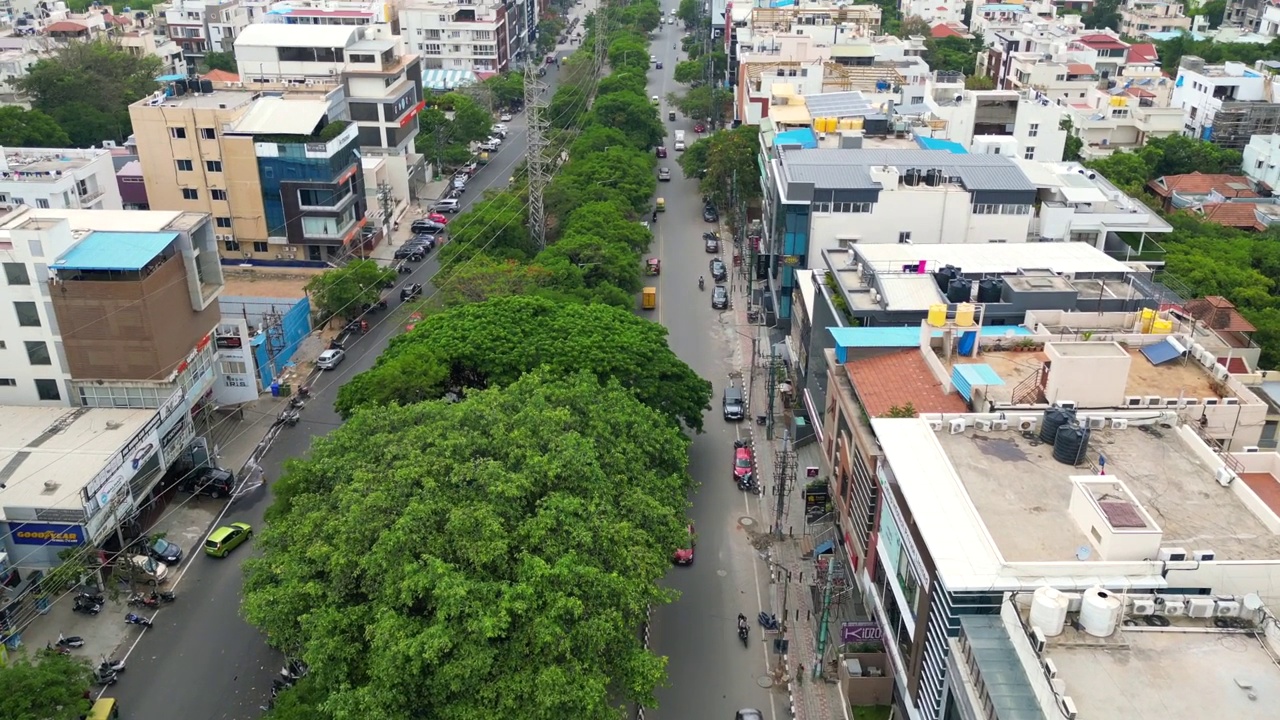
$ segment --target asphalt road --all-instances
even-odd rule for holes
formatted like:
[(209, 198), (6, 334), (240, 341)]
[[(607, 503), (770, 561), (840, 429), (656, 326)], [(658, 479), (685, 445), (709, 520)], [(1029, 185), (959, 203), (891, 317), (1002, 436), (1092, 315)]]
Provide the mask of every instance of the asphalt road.
[[(667, 211), (659, 215), (652, 252), (662, 259), (656, 320), (668, 327), (670, 347), (701, 376), (713, 382), (712, 408), (705, 418), (705, 433), (695, 436), (690, 452), (690, 471), (700, 484), (691, 498), (690, 516), (697, 530), (694, 565), (673, 568), (667, 579), (668, 586), (682, 593), (679, 601), (656, 610), (652, 630), (652, 649), (668, 659), (669, 686), (657, 692), (658, 707), (645, 713), (646, 720), (733, 720), (735, 710), (750, 706), (762, 710), (767, 718), (777, 718), (770, 693), (756, 682), (766, 674), (766, 647), (755, 619), (760, 609), (769, 603), (767, 578), (740, 522), (744, 516), (761, 517), (758, 497), (739, 491), (732, 478), (733, 442), (748, 431), (744, 425), (724, 422), (720, 411), (721, 393), (737, 370), (732, 349), (740, 342), (734, 313), (711, 309), (710, 254), (705, 252), (701, 233), (715, 226), (702, 220), (700, 194), (696, 181), (683, 178), (674, 149), (674, 130), (683, 129), (690, 144), (698, 138), (687, 118), (668, 123), (666, 93), (681, 90), (671, 75), (682, 53), (671, 46), (684, 34), (680, 25), (663, 25), (650, 48), (665, 67), (650, 72), (649, 94), (662, 97), (661, 118), (668, 127), (668, 159), (657, 161), (672, 170), (673, 181), (659, 183), (657, 194), (665, 198)], [(746, 649), (736, 635), (736, 617), (741, 611), (753, 625)], [(731, 266), (732, 246), (729, 242), (720, 255)], [(698, 276), (706, 277), (706, 291), (698, 290)], [(676, 5), (669, 0), (662, 10), (667, 16)]]

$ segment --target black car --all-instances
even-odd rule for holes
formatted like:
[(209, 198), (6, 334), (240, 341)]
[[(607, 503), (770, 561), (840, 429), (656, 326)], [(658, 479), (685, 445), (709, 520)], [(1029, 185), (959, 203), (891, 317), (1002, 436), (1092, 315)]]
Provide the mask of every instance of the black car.
[(215, 499), (231, 495), (235, 485), (235, 476), (233, 472), (226, 469), (214, 467), (204, 467), (193, 478), (184, 483), (181, 489), (185, 492), (195, 495), (205, 495)]
[(412, 222), (410, 230), (415, 234), (435, 234), (445, 231), (445, 225), (428, 219), (417, 219)]
[(400, 294), (400, 298), (403, 302), (422, 295), (423, 285), (416, 283), (409, 283), (402, 287)]
[(152, 538), (141, 546), (139, 554), (145, 554), (158, 561), (170, 566), (178, 564), (183, 557), (183, 552), (180, 546), (159, 537)]
[(425, 249), (420, 246), (416, 246), (411, 244), (405, 244), (398, 248), (393, 253), (393, 259), (400, 260), (421, 261), (425, 255)]
[(728, 421), (740, 421), (744, 419), (745, 415), (745, 405), (742, 390), (734, 386), (730, 386), (724, 390), (722, 400), (723, 418)]
[(719, 281), (723, 281), (727, 279), (727, 265), (718, 257), (714, 257), (709, 263), (709, 267), (710, 273), (714, 280)]
[(727, 290), (723, 285), (716, 285), (713, 289), (711, 304), (713, 308), (722, 310), (728, 308), (729, 300)]
[(720, 250), (720, 243), (718, 238), (713, 235), (709, 237), (704, 237), (705, 251), (708, 253), (718, 253)]
[(421, 247), (428, 251), (432, 250), (435, 246), (437, 242), (437, 238), (434, 234), (424, 233), (417, 233), (407, 243), (407, 245)]
[(719, 219), (718, 212), (713, 206), (708, 205), (704, 207), (703, 214), (703, 219), (707, 222), (718, 222)]

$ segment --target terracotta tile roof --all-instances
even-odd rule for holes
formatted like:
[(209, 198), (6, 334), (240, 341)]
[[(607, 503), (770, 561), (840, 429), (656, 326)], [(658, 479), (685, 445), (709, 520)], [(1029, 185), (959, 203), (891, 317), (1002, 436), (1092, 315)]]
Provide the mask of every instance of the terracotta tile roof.
[(955, 37), (963, 37), (963, 34), (945, 23), (940, 23), (933, 26), (930, 31), (930, 35), (934, 38)]
[(1134, 97), (1143, 98), (1153, 98), (1158, 97), (1153, 93), (1141, 88), (1133, 87), (1125, 89), (1124, 93)]
[(1079, 42), (1093, 49), (1126, 49), (1128, 45), (1109, 35), (1105, 34), (1094, 34), (1082, 36), (1078, 39)]
[(967, 403), (957, 393), (944, 393), (941, 384), (933, 375), (917, 348), (893, 351), (876, 357), (856, 359), (845, 364), (855, 391), (870, 417), (879, 417), (889, 412), (892, 407), (911, 404), (918, 413), (968, 413)]
[(1217, 362), (1223, 365), (1230, 374), (1249, 374), (1251, 371), (1246, 361), (1240, 357), (1218, 357)]
[(1067, 66), (1067, 73), (1070, 75), (1096, 74), (1095, 69), (1090, 65), (1082, 63), (1069, 63)]
[(1201, 208), (1204, 218), (1217, 224), (1233, 228), (1257, 230), (1265, 230), (1266, 226), (1258, 220), (1253, 203), (1243, 202), (1228, 202), (1206, 205)]
[(1158, 52), (1153, 43), (1138, 43), (1130, 46), (1127, 55), (1127, 63), (1133, 63), (1144, 64), (1153, 63), (1158, 61)]
[(1226, 197), (1254, 198), (1259, 197), (1256, 193), (1243, 187), (1230, 187), (1234, 185), (1247, 185), (1248, 181), (1246, 177), (1227, 174), (1204, 174), (1197, 171), (1189, 174), (1160, 177), (1148, 183), (1148, 187), (1154, 192), (1162, 197), (1168, 197), (1175, 192), (1188, 195), (1206, 195), (1215, 190)]
[(214, 69), (201, 76), (201, 79), (217, 82), (238, 82), (240, 79), (240, 75), (219, 69)]
[(50, 24), (45, 29), (46, 32), (83, 32), (88, 30), (87, 26), (78, 22), (64, 20)]
[(125, 16), (114, 15), (108, 14), (104, 14), (105, 21), (108, 23), (114, 24), (118, 26), (127, 26), (132, 24), (130, 19)]
[(1236, 309), (1233, 303), (1221, 296), (1207, 296), (1188, 301), (1183, 307), (1189, 315), (1206, 324), (1210, 329), (1231, 332), (1252, 332), (1257, 329)]

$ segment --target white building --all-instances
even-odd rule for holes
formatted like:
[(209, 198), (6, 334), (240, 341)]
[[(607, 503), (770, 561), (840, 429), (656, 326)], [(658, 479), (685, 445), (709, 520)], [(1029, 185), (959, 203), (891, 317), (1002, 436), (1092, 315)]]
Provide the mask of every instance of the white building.
[(1268, 191), (1275, 193), (1280, 186), (1280, 135), (1254, 135), (1243, 151), (1242, 169), (1245, 175)]
[[(1118, 150), (1132, 150), (1142, 146), (1151, 138), (1168, 137), (1182, 132), (1183, 112), (1182, 108), (1160, 107), (1156, 101), (1159, 96), (1140, 85), (1131, 84), (1127, 87), (1119, 86), (1110, 92), (1094, 88), (1084, 99), (1062, 105), (1072, 124), (1072, 134), (1082, 140), (1081, 156), (1084, 161), (1108, 156)], [(1153, 85), (1157, 90), (1162, 86)]]
[[(345, 25), (398, 24), (396, 9), (392, 3), (379, 0), (283, 0), (270, 4), (268, 9), (261, 14), (261, 22), (284, 24), (317, 25)], [(252, 12), (258, 10), (251, 7)]]
[(965, 9), (968, 3), (962, 0), (899, 0), (900, 13), (903, 18), (918, 17), (924, 20), (932, 26), (938, 23), (963, 23)]
[(1217, 135), (1214, 130), (1216, 116), (1224, 109), (1224, 104), (1238, 107), (1238, 103), (1269, 102), (1274, 98), (1280, 97), (1280, 81), (1275, 76), (1252, 69), (1240, 62), (1228, 62), (1221, 65), (1207, 65), (1201, 57), (1183, 55), (1178, 69), (1171, 103), (1185, 112), (1184, 134), (1199, 138)]
[(468, 70), (480, 72), (501, 72), (510, 69), (514, 60), (524, 59), (529, 28), (525, 15), (527, 9), (519, 4), (509, 4), (492, 0), (483, 0), (473, 3), (462, 3), (451, 0), (408, 0), (399, 10), (399, 24), (410, 51), (421, 55), (424, 69)]
[[(1009, 90), (969, 91), (964, 89), (962, 80), (956, 76), (938, 72), (926, 85), (923, 101), (912, 113), (913, 132), (918, 135), (957, 143), (973, 153), (996, 153), (1029, 160), (1056, 162), (1062, 160), (1067, 132), (1061, 128), (1062, 109), (1055, 104), (1038, 99), (1034, 93)], [(910, 108), (904, 105), (898, 111), (905, 115)]]
[(0, 148), (0, 213), (24, 204), (36, 208), (118, 210), (123, 206), (109, 149), (80, 150), (76, 149)]
[(239, 0), (176, 0), (153, 7), (158, 19), (158, 26), (181, 47), (190, 64), (197, 65), (207, 52), (231, 52), (236, 38), (241, 31), (252, 22), (247, 10)]
[(1166, 0), (1127, 0), (1120, 9), (1121, 21), (1120, 31), (1123, 35), (1131, 37), (1140, 37), (1147, 34), (1185, 31), (1190, 31), (1193, 20), (1185, 15), (1185, 9), (1183, 3)]

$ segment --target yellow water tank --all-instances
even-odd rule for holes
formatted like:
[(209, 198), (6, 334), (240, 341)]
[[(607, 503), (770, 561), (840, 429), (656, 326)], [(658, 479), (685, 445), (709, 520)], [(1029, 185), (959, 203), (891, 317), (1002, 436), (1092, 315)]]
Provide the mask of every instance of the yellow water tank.
[(1116, 107), (1123, 107), (1127, 105), (1127, 101), (1126, 98), (1119, 96), (1112, 96), (1110, 100), (1111, 106)]
[(1153, 309), (1148, 308), (1141, 311), (1140, 330), (1141, 333), (1152, 333), (1152, 325), (1157, 317), (1157, 312)]
[(942, 327), (946, 324), (947, 312), (947, 304), (937, 303), (929, 306), (927, 321), (930, 326), (937, 327)]
[(850, 124), (850, 129), (855, 130), (863, 130), (864, 119), (860, 117), (851, 119)]
[(1171, 320), (1163, 319), (1155, 319), (1152, 325), (1151, 333), (1156, 334), (1167, 334), (1171, 333), (1173, 324)]
[(955, 324), (960, 327), (968, 327), (974, 325), (975, 305), (971, 303), (959, 303), (957, 307), (955, 315)]

